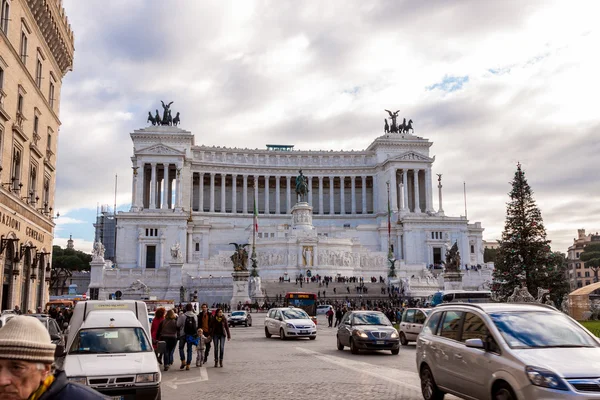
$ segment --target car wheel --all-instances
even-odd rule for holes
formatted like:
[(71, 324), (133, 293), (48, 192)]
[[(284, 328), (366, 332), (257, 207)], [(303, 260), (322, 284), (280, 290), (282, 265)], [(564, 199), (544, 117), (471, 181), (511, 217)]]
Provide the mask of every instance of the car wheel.
[(337, 339), (337, 349), (341, 351), (345, 350), (344, 349), (344, 345), (341, 342), (338, 336)]
[(517, 399), (511, 387), (506, 383), (503, 382), (496, 385), (495, 386), (493, 392), (493, 396), (492, 396), (494, 400), (515, 400)]
[(354, 340), (351, 339), (350, 342), (350, 349), (352, 354), (358, 354), (359, 352), (359, 350), (354, 343)]
[(265, 334), (266, 338), (271, 338), (272, 336), (273, 335), (269, 332), (267, 327), (265, 327)]
[(399, 348), (397, 349), (392, 349), (391, 352), (392, 355), (398, 355), (400, 351)]
[(403, 332), (401, 332), (400, 335), (400, 341), (401, 345), (405, 346), (409, 343), (405, 336)]
[(426, 365), (422, 367), (420, 374), (421, 387), (423, 398), (426, 400), (443, 400), (445, 394), (439, 390), (436, 384), (431, 371), (429, 367)]
[(282, 340), (286, 340), (286, 337), (285, 332), (283, 328), (280, 328), (280, 339)]

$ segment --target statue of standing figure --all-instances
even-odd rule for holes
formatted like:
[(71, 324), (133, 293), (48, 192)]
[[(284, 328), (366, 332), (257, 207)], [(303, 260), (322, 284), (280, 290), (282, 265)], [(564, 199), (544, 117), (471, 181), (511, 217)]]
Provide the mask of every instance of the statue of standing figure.
[(163, 108), (163, 112), (162, 125), (168, 125), (169, 123), (169, 119), (170, 107), (172, 103), (173, 105), (173, 101), (172, 101), (166, 105), (165, 104), (161, 99), (161, 103)]
[(457, 242), (455, 242), (453, 246), (447, 251), (445, 256), (446, 258), (444, 272), (458, 272), (460, 269), (460, 254), (458, 248)]
[(303, 201), (305, 201), (306, 196), (307, 196), (309, 191), (308, 188), (308, 180), (303, 174), (302, 170), (299, 170), (299, 174), (296, 178), (296, 194), (298, 198), (298, 202)]
[(386, 113), (387, 111), (391, 119), (392, 123), (390, 128), (390, 132), (393, 133), (398, 133), (398, 128), (396, 120), (399, 112), (401, 110), (398, 110), (392, 113), (390, 110), (385, 109)]

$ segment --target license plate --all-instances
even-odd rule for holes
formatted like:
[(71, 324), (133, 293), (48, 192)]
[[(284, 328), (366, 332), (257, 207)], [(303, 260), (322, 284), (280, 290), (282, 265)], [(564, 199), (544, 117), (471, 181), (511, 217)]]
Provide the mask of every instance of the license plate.
[(114, 400), (123, 400), (123, 396), (112, 396), (111, 399)]
[(385, 341), (376, 341), (376, 344), (379, 345), (384, 345), (385, 343)]
[(304, 330), (300, 331), (300, 334), (308, 334), (308, 331)]

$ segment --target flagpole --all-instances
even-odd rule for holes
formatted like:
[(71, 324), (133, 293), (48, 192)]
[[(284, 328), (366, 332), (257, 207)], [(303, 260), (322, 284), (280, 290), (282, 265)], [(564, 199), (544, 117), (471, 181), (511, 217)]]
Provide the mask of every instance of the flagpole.
[(392, 257), (391, 236), (391, 218), (390, 197), (390, 182), (388, 181), (386, 182), (387, 186), (387, 192), (388, 212), (388, 255), (390, 259)]
[(256, 258), (255, 245), (256, 241), (257, 221), (257, 201), (256, 196), (257, 178), (255, 177), (253, 181), (253, 189), (254, 187), (253, 194), (254, 199), (253, 216), (253, 227), (252, 248), (252, 252), (251, 257), (253, 260)]

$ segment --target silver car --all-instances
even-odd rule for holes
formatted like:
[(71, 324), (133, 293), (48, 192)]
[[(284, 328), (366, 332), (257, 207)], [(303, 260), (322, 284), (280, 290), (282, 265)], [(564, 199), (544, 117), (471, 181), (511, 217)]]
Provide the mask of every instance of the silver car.
[(307, 337), (311, 340), (315, 340), (317, 335), (317, 328), (315, 324), (305, 311), (299, 308), (288, 307), (286, 308), (276, 308), (270, 309), (265, 320), (265, 335), (268, 339), (273, 335), (279, 335), (280, 339), (284, 340), (291, 338)]
[(539, 304), (488, 303), (472, 304), (450, 303), (436, 307), (429, 316), (417, 341), (416, 360), (420, 377), (423, 397), (427, 400), (443, 399), (445, 393), (450, 393), (466, 399), (600, 399), (600, 340), (574, 320), (552, 307)]
[(411, 341), (416, 341), (417, 337), (421, 331), (427, 317), (427, 315), (434, 309), (428, 308), (408, 308), (403, 313), (399, 328), (400, 343), (405, 347)]

